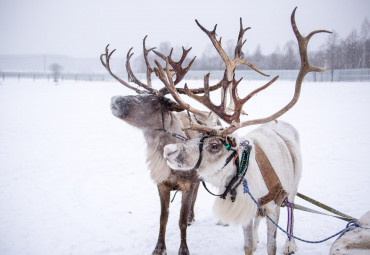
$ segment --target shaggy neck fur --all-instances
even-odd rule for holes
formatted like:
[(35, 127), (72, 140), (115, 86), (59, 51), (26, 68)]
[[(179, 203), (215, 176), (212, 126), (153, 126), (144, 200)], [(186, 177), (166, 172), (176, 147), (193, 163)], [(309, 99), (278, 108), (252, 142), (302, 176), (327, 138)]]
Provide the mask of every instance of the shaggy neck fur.
[[(232, 202), (229, 193), (226, 199), (216, 198), (213, 207), (214, 212), (217, 218), (218, 218), (225, 223), (230, 223), (234, 225), (246, 225), (256, 214), (257, 208), (253, 201), (245, 194), (244, 195), (242, 185), (239, 185), (236, 190), (237, 194), (235, 202)], [(261, 197), (269, 192), (264, 184), (262, 176), (259, 171), (255, 158), (255, 151), (252, 149), (250, 156), (248, 169), (245, 177), (248, 181), (251, 192), (257, 197)], [(218, 188), (218, 193), (224, 193), (225, 188), (236, 173), (236, 167), (231, 162), (227, 166), (220, 170), (215, 174), (209, 175), (204, 175), (200, 172), (201, 176)], [(239, 159), (241, 156), (241, 152), (243, 148), (239, 148)], [(250, 140), (250, 142), (253, 147), (253, 143)]]
[[(156, 130), (153, 126), (153, 128), (144, 130), (144, 136), (146, 140), (147, 146), (147, 161), (149, 169), (151, 172), (151, 177), (155, 183), (159, 183), (164, 181), (168, 178), (171, 173), (171, 170), (168, 166), (165, 159), (163, 157), (163, 148), (168, 144), (173, 143), (177, 143), (180, 141), (162, 130)], [(167, 131), (185, 135), (182, 130), (183, 127), (189, 123), (186, 113), (179, 113), (175, 114), (170, 112), (168, 112), (163, 116), (164, 120), (164, 126)], [(156, 128), (162, 128), (161, 126)]]

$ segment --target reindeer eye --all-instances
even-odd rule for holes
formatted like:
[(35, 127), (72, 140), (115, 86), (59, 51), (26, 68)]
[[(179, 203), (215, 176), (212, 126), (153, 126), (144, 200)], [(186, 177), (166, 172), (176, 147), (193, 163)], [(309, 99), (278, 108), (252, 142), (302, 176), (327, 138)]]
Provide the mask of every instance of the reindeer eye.
[(220, 144), (216, 143), (211, 143), (207, 146), (207, 150), (210, 152), (213, 152), (214, 153), (219, 151), (221, 147)]

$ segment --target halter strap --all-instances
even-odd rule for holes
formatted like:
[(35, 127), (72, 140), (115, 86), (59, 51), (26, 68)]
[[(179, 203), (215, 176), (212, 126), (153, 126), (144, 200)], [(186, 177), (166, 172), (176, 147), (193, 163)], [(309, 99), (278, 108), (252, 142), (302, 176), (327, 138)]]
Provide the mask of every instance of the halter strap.
[[(223, 199), (226, 199), (227, 194), (230, 193), (232, 202), (234, 202), (237, 194), (236, 189), (240, 184), (244, 178), (248, 168), (250, 152), (253, 146), (247, 145), (244, 148), (241, 161), (239, 163), (239, 157), (237, 157), (235, 161), (236, 171), (235, 175), (233, 177), (226, 187), (224, 192), (223, 193), (218, 195), (211, 192), (207, 187), (204, 181), (202, 180), (203, 185), (207, 191), (209, 193), (214, 196), (217, 196)], [(223, 167), (221, 168), (223, 168), (230, 163), (232, 159), (236, 156), (237, 152), (238, 151), (229, 147), (228, 150), (232, 150), (233, 152), (227, 159)], [(202, 147), (200, 144), (199, 148), (201, 149), (200, 151), (200, 156), (198, 160), (197, 165), (195, 165), (199, 167), (201, 160), (201, 152), (203, 149), (203, 143), (205, 138), (201, 139)]]
[(202, 155), (204, 143), (204, 140), (208, 137), (203, 135), (200, 140), (199, 147), (199, 157), (197, 162), (194, 168), (196, 170), (198, 169), (201, 163), (202, 159)]

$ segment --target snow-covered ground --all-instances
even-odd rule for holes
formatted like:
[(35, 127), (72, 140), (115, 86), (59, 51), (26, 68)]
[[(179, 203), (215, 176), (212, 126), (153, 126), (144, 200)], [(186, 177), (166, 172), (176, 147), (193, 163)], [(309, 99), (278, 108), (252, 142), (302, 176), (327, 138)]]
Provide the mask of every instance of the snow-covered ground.
[[(56, 86), (52, 82), (5, 80), (0, 83), (0, 255), (38, 255), (151, 254), (157, 239), (159, 220), (159, 200), (156, 187), (150, 179), (145, 162), (145, 142), (140, 131), (113, 117), (109, 108), (111, 96), (132, 94), (129, 90), (113, 82), (83, 82), (65, 81)], [(370, 140), (370, 83), (305, 83), (298, 104), (282, 118), (297, 127), (301, 135), (301, 143), (304, 162), (302, 178), (299, 191), (354, 217), (359, 217), (370, 209), (370, 171), (368, 163)], [(188, 230), (188, 245), (192, 255), (243, 254), (243, 240), (241, 227), (222, 227), (217, 225), (212, 213), (213, 198), (200, 187), (196, 208), (196, 222)], [(295, 234), (306, 239), (317, 240), (322, 239), (344, 228), (346, 223), (336, 219), (297, 211), (296, 216)], [(292, 94), (294, 82), (282, 81), (256, 96), (246, 108), (251, 117), (266, 114), (287, 102)], [(179, 242), (178, 217), (181, 199), (179, 193), (171, 205), (167, 236), (168, 255), (177, 254)], [(321, 244), (306, 244), (298, 242), (299, 254), (328, 254), (332, 241)], [(265, 224), (260, 225), (260, 243), (256, 254), (266, 254)], [(278, 252), (281, 253), (285, 238), (284, 234), (278, 232)], [(254, 88), (259, 82), (245, 82), (240, 85), (241, 90)], [(283, 227), (286, 223), (286, 213), (283, 209), (280, 222)], [(201, 85), (203, 81), (190, 81), (190, 84)], [(308, 205), (298, 198), (297, 203)]]

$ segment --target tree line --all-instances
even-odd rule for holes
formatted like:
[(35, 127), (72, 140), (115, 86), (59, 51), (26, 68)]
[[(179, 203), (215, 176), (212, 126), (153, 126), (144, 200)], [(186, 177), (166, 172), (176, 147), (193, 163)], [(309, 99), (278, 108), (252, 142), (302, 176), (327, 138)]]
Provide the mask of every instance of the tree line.
[[(355, 29), (346, 37), (341, 38), (338, 33), (334, 31), (328, 35), (324, 44), (317, 50), (309, 52), (310, 62), (315, 65), (322, 66), (326, 65), (329, 70), (340, 69), (351, 69), (370, 68), (370, 23), (366, 17), (359, 30)], [(260, 46), (257, 46), (253, 53), (245, 52), (245, 59), (257, 67), (262, 70), (294, 70), (299, 69), (299, 59), (298, 46), (296, 41), (290, 40), (281, 48), (277, 46), (273, 53), (267, 55), (263, 54)], [(192, 67), (192, 70), (223, 70), (224, 66), (222, 60), (214, 48), (210, 43), (199, 57), (198, 55)], [(234, 56), (235, 42), (230, 40), (222, 45), (229, 56)], [(134, 60), (134, 66), (137, 71), (145, 71), (145, 65), (142, 60), (142, 55)], [(162, 42), (157, 49), (167, 55), (172, 48), (170, 42)], [(173, 56), (173, 60), (179, 58), (182, 52), (181, 47), (174, 47)], [(190, 61), (190, 57), (188, 57), (187, 61)], [(248, 67), (239, 67), (243, 69)]]

